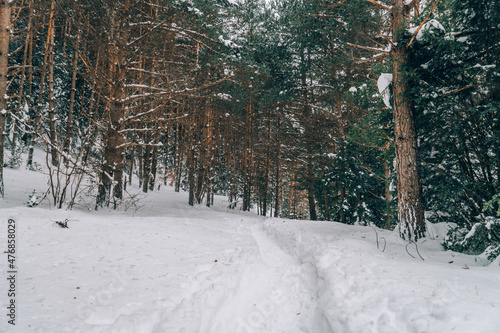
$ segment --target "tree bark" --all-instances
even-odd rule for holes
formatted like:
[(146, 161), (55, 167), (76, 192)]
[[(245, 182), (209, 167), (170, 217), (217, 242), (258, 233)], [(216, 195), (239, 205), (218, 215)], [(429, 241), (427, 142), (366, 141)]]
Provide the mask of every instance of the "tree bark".
[(75, 101), (76, 87), (76, 83), (78, 67), (79, 50), (80, 38), (80, 33), (79, 28), (80, 19), (78, 20), (77, 35), (75, 44), (75, 48), (73, 57), (72, 72), (71, 86), (70, 99), (68, 109), (66, 124), (66, 130), (65, 137), (63, 145), (63, 151), (66, 155), (69, 153), (69, 149), (71, 141), (73, 116), (74, 107)]
[(151, 148), (152, 148), (150, 144), (151, 139), (151, 135), (148, 128), (147, 127), (143, 137), (145, 142), (145, 147), (143, 148), (144, 152), (143, 163), (143, 168), (144, 166), (143, 173), (142, 190), (145, 194), (146, 193), (148, 192), (149, 182), (151, 170)]
[(194, 204), (194, 198), (195, 174), (194, 176), (195, 170), (195, 154), (193, 145), (192, 145), (189, 151), (189, 193), (188, 204), (191, 206), (195, 205)]
[(251, 152), (252, 121), (253, 106), (252, 97), (249, 96), (248, 99), (246, 111), (245, 132), (244, 160), (243, 191), (243, 198), (242, 211), (249, 211), (251, 203), (251, 165), (252, 161)]
[[(35, 118), (33, 122), (31, 134), (31, 142), (29, 148), (27, 163), (28, 168), (32, 166), (33, 162), (34, 147), (36, 143), (36, 138), (39, 131), (39, 127), (41, 124), (41, 115), (42, 109), (44, 102), (44, 96), (45, 82), (49, 55), (51, 42), (52, 41), (51, 36), (52, 26), (54, 23), (53, 18), (54, 10), (52, 6), (55, 2), (51, 2), (51, 8), (50, 10), (48, 31), (45, 49), (40, 82), (39, 94), (37, 103), (36, 108)], [(31, 76), (30, 79), (31, 82)]]
[(151, 166), (149, 183), (149, 187), (150, 191), (153, 191), (156, 180), (157, 166), (158, 152), (158, 148), (156, 145), (152, 147), (151, 162)]
[(54, 86), (54, 54), (55, 32), (55, 19), (54, 15), (55, 9), (55, 0), (51, 0), (51, 5), (49, 19), (49, 29), (48, 34), (49, 46), (48, 69), (48, 79), (49, 101), (48, 119), (49, 127), (50, 143), (51, 163), (54, 167), (59, 165), (58, 156), (58, 149), (56, 127), (55, 103)]
[[(124, 96), (125, 90), (126, 66), (126, 46), (128, 42), (128, 28), (126, 24), (131, 2), (128, 0), (123, 4), (123, 8), (119, 12), (120, 18), (115, 10), (112, 16), (113, 24), (110, 38), (113, 42), (109, 47), (108, 70), (110, 80), (108, 87), (109, 100), (108, 107), (107, 131), (105, 137), (105, 147), (103, 156), (104, 157), (101, 176), (100, 193), (109, 193), (112, 197), (115, 209), (118, 201), (122, 199), (123, 195), (124, 139), (121, 132), (124, 128), (125, 110)], [(101, 206), (104, 202), (98, 202)]]
[(5, 131), (7, 108), (7, 103), (6, 99), (7, 93), (8, 59), (9, 53), (11, 14), (11, 6), (10, 1), (2, 0), (0, 3), (0, 196), (3, 198), (5, 194), (4, 185), (3, 167), (4, 163), (4, 153)]
[[(30, 43), (32, 40), (31, 35), (33, 16), (33, 0), (30, 0), (28, 8), (29, 12), (28, 17), (28, 23), (26, 37), (24, 47), (23, 60), (21, 74), (21, 78), (19, 86), (18, 99), (18, 103), (16, 111), (16, 116), (22, 119), (21, 113), (21, 109), (24, 105), (23, 100), (26, 104), (26, 98), (24, 95), (24, 86), (26, 78), (26, 69), (28, 62), (28, 52), (31, 47)], [(11, 153), (14, 158), (16, 152), (18, 137), (18, 122), (14, 119), (12, 119), (13, 123), (13, 137), (12, 142)]]
[(281, 121), (280, 123), (281, 117), (281, 107), (279, 107), (276, 122), (276, 157), (275, 164), (276, 162), (275, 169), (275, 192), (274, 217), (279, 217), (279, 209), (281, 208), (280, 203), (281, 179), (280, 167), (281, 155), (281, 146), (280, 129)]
[[(307, 89), (306, 70), (303, 68), (301, 75), (302, 85), (303, 117), (305, 138), (306, 154), (306, 170), (307, 192), (309, 211), (309, 218), (312, 220), (317, 220), (317, 216), (315, 199), (314, 192), (314, 186), (315, 178), (314, 173), (313, 150), (313, 141), (311, 127), (311, 110), (309, 105), (309, 101)], [(304, 50), (301, 50), (301, 62), (305, 62)]]
[(409, 88), (404, 67), (408, 60), (408, 53), (406, 43), (401, 42), (411, 20), (409, 12), (404, 0), (392, 0), (392, 29), (396, 48), (392, 50), (393, 60), (392, 64), (393, 80), (393, 113), (395, 137), (398, 202), (398, 223), (399, 233), (402, 238), (415, 241), (424, 237), (426, 231), (417, 159), (417, 140), (412, 102), (407, 95)]

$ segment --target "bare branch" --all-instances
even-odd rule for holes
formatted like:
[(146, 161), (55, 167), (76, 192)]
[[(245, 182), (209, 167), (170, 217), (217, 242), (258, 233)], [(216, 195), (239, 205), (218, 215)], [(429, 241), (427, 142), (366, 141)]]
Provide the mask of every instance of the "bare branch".
[(385, 10), (390, 13), (392, 13), (392, 8), (380, 2), (373, 0), (365, 0), (373, 4), (379, 8)]
[(391, 53), (383, 49), (376, 48), (354, 44), (348, 42), (347, 44), (350, 46), (362, 49), (367, 50), (374, 52), (378, 53), (376, 54), (381, 54), (388, 55)]

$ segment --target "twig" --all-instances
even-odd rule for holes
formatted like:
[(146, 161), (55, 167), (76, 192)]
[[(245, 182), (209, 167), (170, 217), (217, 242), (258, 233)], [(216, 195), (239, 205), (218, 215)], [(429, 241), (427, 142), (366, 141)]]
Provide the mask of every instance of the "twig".
[(418, 248), (417, 243), (413, 243), (415, 244), (417, 253), (422, 260), (425, 261), (424, 259), (420, 254)]
[(375, 231), (376, 237), (377, 250), (378, 248), (379, 250), (379, 246), (378, 233), (374, 227), (372, 225), (372, 229)]
[(381, 49), (365, 46), (359, 45), (351, 43), (348, 42), (347, 45), (358, 48), (374, 52), (385, 55), (388, 55), (391, 54), (383, 49)]
[[(379, 250), (379, 240), (378, 233), (374, 227), (372, 225), (372, 229), (375, 231), (376, 237), (377, 250), (378, 248)], [(384, 245), (382, 251), (383, 252), (385, 251), (386, 247), (386, 239), (383, 237), (381, 237), (379, 238), (384, 240)]]
[(416, 30), (412, 37), (410, 41), (406, 46), (407, 50), (409, 48), (418, 34), (423, 25), (426, 23), (433, 13), (440, 1), (441, 0), (437, 0), (427, 17), (424, 19)]
[(411, 243), (407, 243), (405, 249), (406, 247), (406, 252), (413, 258), (415, 258), (415, 256), (413, 256), (413, 255), (409, 253), (408, 249), (408, 245), (412, 243), (410, 242)]
[(407, 242), (406, 249), (407, 253), (413, 258), (417, 258), (416, 257), (410, 254), (408, 250), (408, 245), (413, 244), (415, 245), (416, 249), (416, 251), (419, 257), (424, 261), (425, 261), (423, 257), (421, 256), (419, 252), (417, 243), (416, 243), (412, 241), (411, 240), (408, 244)]
[(55, 221), (54, 223), (61, 227), (62, 228), (68, 228), (68, 225), (67, 225), (69, 221), (70, 220), (66, 218), (64, 221)]

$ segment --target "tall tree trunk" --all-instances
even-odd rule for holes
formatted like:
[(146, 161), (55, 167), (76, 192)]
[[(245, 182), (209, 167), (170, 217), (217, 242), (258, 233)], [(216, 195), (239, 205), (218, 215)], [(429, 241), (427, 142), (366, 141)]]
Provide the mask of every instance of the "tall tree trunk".
[(191, 144), (191, 147), (189, 151), (189, 194), (188, 203), (191, 207), (192, 206), (194, 205), (195, 189), (194, 190), (195, 184), (195, 153), (193, 144)]
[(280, 166), (281, 156), (281, 146), (280, 131), (281, 109), (279, 106), (276, 122), (276, 140), (275, 145), (276, 143), (275, 174), (275, 192), (274, 217), (279, 217), (279, 211), (281, 207), (280, 202), (281, 180)]
[(54, 15), (55, 7), (55, 0), (51, 0), (51, 5), (49, 19), (49, 46), (48, 69), (48, 78), (49, 100), (48, 120), (49, 126), (50, 143), (51, 161), (52, 166), (58, 166), (58, 149), (56, 129), (55, 101), (54, 88), (54, 54), (55, 32), (55, 19)]
[(209, 208), (211, 203), (212, 189), (212, 181), (211, 177), (213, 164), (214, 148), (214, 119), (213, 113), (212, 102), (209, 98), (206, 104), (205, 121), (205, 127), (204, 129), (205, 133), (204, 137), (205, 155), (205, 178), (204, 183), (206, 195), (206, 204)]
[(271, 128), (272, 124), (271, 119), (271, 113), (269, 109), (268, 116), (268, 128), (266, 150), (265, 176), (264, 184), (263, 199), (263, 207), (262, 205), (263, 214), (261, 215), (267, 216), (268, 193), (269, 189), (270, 174), (271, 146)]
[[(175, 166), (174, 176), (175, 182), (175, 192), (179, 192), (181, 183), (182, 172), (182, 168), (184, 159), (184, 153), (185, 145), (182, 145), (181, 142), (182, 134), (185, 133), (185, 125), (184, 120), (180, 120), (176, 122), (175, 145), (175, 156), (174, 154), (175, 160), (174, 164)], [(184, 110), (177, 106), (176, 113), (176, 118), (178, 119), (181, 110)]]
[[(313, 141), (311, 127), (311, 110), (309, 104), (306, 76), (306, 70), (302, 69), (301, 77), (302, 81), (302, 90), (303, 114), (305, 139), (306, 153), (306, 164), (307, 162), (306, 170), (307, 192), (309, 211), (309, 216), (311, 220), (317, 220), (316, 206), (314, 192), (314, 186), (315, 178), (314, 174), (313, 151)], [(304, 67), (305, 58), (304, 50), (301, 50), (301, 59)]]
[(74, 53), (73, 57), (72, 72), (71, 86), (70, 99), (68, 109), (66, 124), (66, 130), (65, 137), (63, 145), (63, 151), (66, 156), (69, 152), (69, 149), (71, 140), (72, 130), (73, 114), (75, 101), (76, 87), (76, 83), (78, 67), (80, 36), (79, 28), (80, 22), (80, 18), (78, 21), (77, 34)]
[(249, 97), (248, 99), (246, 111), (245, 132), (244, 162), (243, 189), (243, 198), (242, 211), (249, 211), (251, 202), (251, 173), (252, 165), (251, 143), (252, 131), (252, 122), (253, 104), (252, 97)]
[(417, 159), (417, 140), (412, 102), (406, 97), (409, 87), (404, 67), (408, 60), (406, 43), (401, 42), (411, 20), (409, 12), (404, 0), (392, 0), (392, 29), (396, 48), (392, 50), (393, 58), (392, 66), (393, 78), (393, 102), (394, 108), (393, 113), (395, 137), (398, 202), (398, 223), (399, 233), (402, 238), (415, 241), (424, 237), (426, 231)]
[(108, 70), (110, 81), (108, 85), (108, 92), (109, 96), (107, 120), (107, 131), (105, 137), (105, 145), (101, 178), (100, 192), (104, 193), (109, 192), (112, 197), (115, 209), (118, 200), (122, 200), (123, 194), (124, 144), (124, 138), (121, 132), (124, 128), (125, 110), (124, 96), (125, 92), (126, 62), (126, 53), (125, 49), (129, 39), (127, 22), (130, 5), (130, 0), (126, 0), (121, 10), (114, 12), (111, 19), (113, 22), (111, 34), (111, 38), (114, 42), (109, 48)]
[(150, 130), (146, 128), (146, 130), (144, 134), (144, 140), (146, 144), (144, 148), (143, 167), (144, 167), (143, 172), (142, 191), (145, 193), (149, 192), (148, 191), (149, 181), (151, 170), (151, 148), (152, 148), (150, 144), (151, 139), (151, 135), (149, 131)]
[(139, 145), (137, 149), (138, 153), (137, 152), (138, 158), (138, 171), (139, 187), (142, 187), (143, 181), (144, 162), (143, 160), (144, 154), (144, 150), (142, 145)]
[[(31, 0), (29, 10), (32, 17), (32, 25), (27, 33), (29, 38), (29, 43), (27, 69), (27, 84), (28, 92), (26, 96), (27, 111), (27, 115), (29, 115), (29, 111), (33, 108), (33, 94), (32, 96), (33, 88), (33, 57), (34, 49), (36, 45), (35, 39), (37, 28), (37, 26), (34, 21), (35, 4), (33, 0)], [(23, 135), (23, 140), (26, 147), (30, 141), (31, 143), (32, 129), (28, 132), (31, 133), (30, 135), (26, 134)], [(33, 125), (32, 120), (29, 124)]]
[[(393, 217), (394, 217), (391, 210), (391, 203), (393, 199), (393, 198), (390, 187), (391, 185), (391, 168), (388, 160), (385, 157), (384, 162), (384, 170), (385, 190), (386, 216), (386, 228), (389, 229), (391, 228), (393, 221)], [(388, 149), (390, 145), (389, 141), (385, 146), (386, 151), (386, 155), (388, 153)]]
[(151, 167), (149, 183), (149, 187), (150, 191), (153, 191), (156, 180), (157, 167), (158, 153), (158, 148), (156, 145), (152, 147), (151, 162)]
[(338, 145), (339, 154), (341, 159), (339, 164), (340, 174), (340, 195), (339, 199), (340, 211), (340, 222), (346, 224), (346, 210), (345, 207), (348, 205), (344, 202), (346, 197), (346, 191), (345, 178), (347, 175), (347, 171), (345, 147), (346, 136), (345, 133), (345, 128), (346, 122), (344, 118), (344, 111), (343, 113), (341, 98), (340, 97), (340, 92), (337, 96), (337, 106), (339, 114), (339, 137), (340, 141)]
[[(32, 40), (31, 35), (33, 16), (33, 0), (30, 0), (28, 8), (29, 12), (28, 17), (28, 23), (26, 37), (24, 46), (23, 61), (21, 73), (21, 80), (19, 85), (18, 98), (18, 103), (16, 112), (16, 116), (20, 118), (22, 117), (20, 113), (21, 109), (25, 104), (26, 102), (24, 94), (24, 86), (26, 78), (26, 69), (28, 62), (28, 52), (31, 46), (30, 44)], [(15, 156), (18, 138), (18, 122), (13, 118), (13, 135), (11, 151), (12, 156)]]
[[(44, 104), (44, 96), (45, 82), (47, 71), (48, 59), (50, 50), (51, 40), (52, 40), (51, 36), (52, 26), (54, 23), (53, 18), (54, 10), (52, 7), (54, 3), (52, 0), (51, 5), (49, 20), (49, 24), (47, 37), (42, 68), (40, 83), (39, 94), (37, 103), (36, 107), (35, 118), (32, 125), (31, 136), (31, 142), (29, 148), (27, 163), (28, 168), (32, 166), (33, 162), (34, 147), (36, 143), (36, 138), (38, 134), (41, 123), (41, 116), (42, 108)], [(31, 76), (29, 79), (31, 80)]]
[(3, 198), (5, 194), (4, 185), (3, 167), (4, 163), (4, 155), (5, 131), (7, 108), (7, 103), (6, 99), (7, 93), (8, 59), (9, 52), (11, 16), (11, 1), (3, 0), (0, 3), (0, 196)]
[[(330, 212), (329, 197), (327, 187), (325, 184), (323, 187), (323, 197), (325, 209), (325, 219), (326, 221), (330, 221)], [(322, 165), (322, 179), (325, 179), (325, 166), (323, 162)]]

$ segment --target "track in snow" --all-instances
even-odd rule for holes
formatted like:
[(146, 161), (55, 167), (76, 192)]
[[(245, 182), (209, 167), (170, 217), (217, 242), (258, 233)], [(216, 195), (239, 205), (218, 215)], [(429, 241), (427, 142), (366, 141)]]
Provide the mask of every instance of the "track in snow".
[[(318, 278), (315, 268), (312, 264), (299, 262), (277, 245), (274, 238), (267, 235), (262, 227), (262, 218), (245, 218), (240, 220), (237, 232), (241, 246), (234, 250), (228, 251), (222, 259), (220, 266), (197, 276), (192, 282), (193, 292), (171, 313), (158, 322), (153, 331), (158, 332), (172, 331), (185, 332), (236, 333), (309, 332), (330, 332), (331, 330), (318, 305)], [(199, 285), (199, 280), (211, 282)]]

